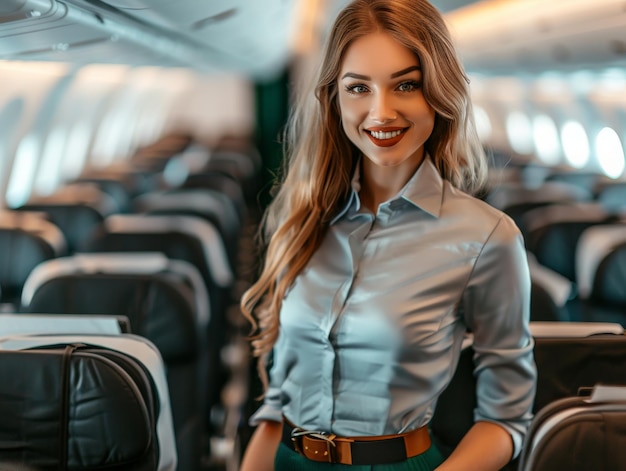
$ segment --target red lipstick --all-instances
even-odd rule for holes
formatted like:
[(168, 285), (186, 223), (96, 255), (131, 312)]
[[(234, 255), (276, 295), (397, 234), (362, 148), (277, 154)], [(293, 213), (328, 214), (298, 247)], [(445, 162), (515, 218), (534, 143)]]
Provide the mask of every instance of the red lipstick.
[[(396, 145), (403, 137), (407, 128), (397, 127), (373, 127), (367, 129), (366, 132), (371, 141), (376, 145), (380, 147), (390, 147)], [(382, 138), (381, 133), (389, 133), (398, 134), (387, 138)], [(377, 137), (373, 134), (376, 134), (380, 137)]]

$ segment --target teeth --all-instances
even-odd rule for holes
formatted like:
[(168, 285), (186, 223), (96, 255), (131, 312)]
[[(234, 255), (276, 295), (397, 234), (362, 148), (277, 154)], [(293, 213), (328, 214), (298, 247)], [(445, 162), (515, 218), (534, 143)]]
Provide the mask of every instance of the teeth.
[(374, 138), (381, 140), (390, 139), (396, 137), (402, 133), (404, 131), (400, 130), (388, 132), (380, 131), (370, 131), (370, 132)]

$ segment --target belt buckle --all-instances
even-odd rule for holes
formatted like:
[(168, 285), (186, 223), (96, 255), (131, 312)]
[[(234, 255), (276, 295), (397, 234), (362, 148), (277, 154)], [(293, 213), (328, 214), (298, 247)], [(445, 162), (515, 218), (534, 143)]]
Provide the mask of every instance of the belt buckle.
[(293, 445), (294, 449), (298, 454), (303, 455), (302, 446), (301, 447), (301, 442), (304, 430), (301, 429), (297, 427), (295, 427), (291, 430), (290, 439)]
[[(293, 444), (295, 451), (306, 458), (317, 460), (315, 461), (325, 461), (329, 463), (337, 463), (336, 450), (336, 444), (333, 442), (337, 435), (321, 431), (307, 431), (297, 427), (295, 427), (291, 432), (290, 438)], [(309, 458), (304, 451), (302, 446), (302, 442), (305, 437), (310, 439), (324, 441), (325, 443), (325, 451), (323, 460), (318, 455), (314, 458)]]
[(337, 463), (336, 449), (337, 445), (333, 442), (336, 437), (336, 434), (322, 434), (323, 439), (326, 443), (326, 449), (329, 463)]

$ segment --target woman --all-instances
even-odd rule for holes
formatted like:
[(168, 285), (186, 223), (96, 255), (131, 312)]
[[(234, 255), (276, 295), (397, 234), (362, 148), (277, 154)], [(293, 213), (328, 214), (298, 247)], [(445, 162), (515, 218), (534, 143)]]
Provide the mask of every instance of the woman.
[[(273, 361), (264, 404), (251, 420), (258, 425), (244, 456), (242, 470), (332, 469), (427, 470), (498, 470), (518, 453), (531, 416), (536, 374), (528, 325), (530, 283), (524, 248), (518, 229), (507, 216), (467, 194), (478, 190), (485, 178), (486, 162), (475, 133), (466, 77), (458, 61), (441, 15), (425, 0), (355, 0), (339, 14), (328, 41), (313, 100), (304, 99), (291, 119), (288, 172), (264, 220), (269, 241), (261, 277), (244, 295), (241, 307), (258, 331), (253, 341), (254, 353), (263, 360), (273, 350)], [(473, 333), (478, 404), (473, 426), (445, 462), (430, 440), (428, 424), (440, 393), (446, 388), (456, 367), (463, 338), (468, 330)]]

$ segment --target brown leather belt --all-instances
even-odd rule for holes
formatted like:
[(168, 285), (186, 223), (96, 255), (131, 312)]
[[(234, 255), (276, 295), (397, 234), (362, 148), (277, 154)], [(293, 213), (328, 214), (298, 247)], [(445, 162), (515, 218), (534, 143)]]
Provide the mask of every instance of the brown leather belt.
[(418, 455), (428, 450), (431, 445), (431, 440), (427, 425), (403, 434), (379, 436), (340, 437), (322, 432), (304, 430), (283, 419), (283, 427), (282, 442), (295, 451), (312, 461), (332, 463), (362, 465), (386, 464), (400, 462)]

